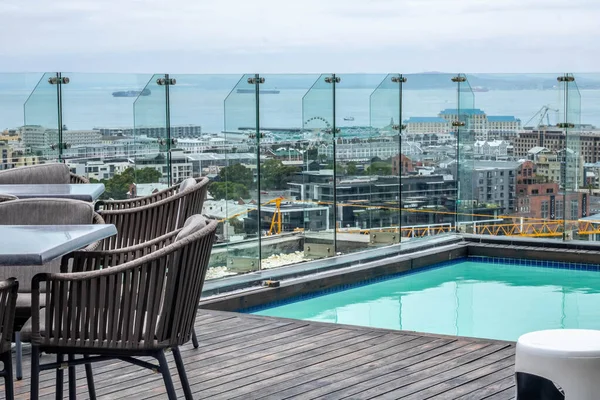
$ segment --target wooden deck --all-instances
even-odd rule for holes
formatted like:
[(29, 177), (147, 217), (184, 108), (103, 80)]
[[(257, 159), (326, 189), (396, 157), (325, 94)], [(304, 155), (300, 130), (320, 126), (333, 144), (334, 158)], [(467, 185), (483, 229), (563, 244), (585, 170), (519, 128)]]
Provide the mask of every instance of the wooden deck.
[[(200, 348), (194, 350), (190, 343), (181, 350), (195, 399), (344, 399), (449, 399), (498, 400), (514, 398), (514, 345), (510, 343), (459, 338), (301, 321), (201, 310), (196, 322)], [(166, 398), (161, 375), (123, 362), (106, 362), (93, 365), (98, 399), (162, 399)], [(16, 399), (29, 399), (29, 354), (24, 354), (25, 379), (15, 382)], [(41, 378), (41, 399), (54, 399), (54, 372), (44, 372)], [(78, 399), (89, 399), (83, 367), (78, 367)], [(168, 358), (179, 396), (183, 398), (173, 360), (169, 354)], [(65, 398), (68, 396), (65, 371)]]

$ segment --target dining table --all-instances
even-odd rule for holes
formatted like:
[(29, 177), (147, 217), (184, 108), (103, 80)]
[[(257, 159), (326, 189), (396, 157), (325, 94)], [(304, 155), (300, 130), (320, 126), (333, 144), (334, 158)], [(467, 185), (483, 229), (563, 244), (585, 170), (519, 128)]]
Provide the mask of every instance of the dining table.
[(117, 230), (114, 224), (88, 224), (86, 225), (0, 225), (0, 266), (41, 265), (70, 253), (102, 239), (115, 235)]

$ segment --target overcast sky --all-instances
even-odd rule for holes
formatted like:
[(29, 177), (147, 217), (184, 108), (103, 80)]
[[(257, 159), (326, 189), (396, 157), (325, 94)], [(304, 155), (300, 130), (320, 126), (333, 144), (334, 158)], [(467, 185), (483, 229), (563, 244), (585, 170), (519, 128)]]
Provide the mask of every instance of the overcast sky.
[(224, 73), (259, 72), (413, 72), (434, 71), (457, 72), (573, 72), (596, 71), (600, 69), (600, 0), (253, 0), (0, 0), (0, 72), (36, 71)]

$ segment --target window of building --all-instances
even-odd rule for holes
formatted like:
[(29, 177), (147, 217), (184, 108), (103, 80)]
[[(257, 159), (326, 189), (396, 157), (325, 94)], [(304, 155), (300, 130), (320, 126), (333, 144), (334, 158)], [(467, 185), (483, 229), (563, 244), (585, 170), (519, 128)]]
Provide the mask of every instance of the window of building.
[(564, 215), (564, 202), (561, 200), (557, 200), (555, 204), (555, 208), (556, 218), (558, 219), (562, 219)]
[(533, 189), (532, 192), (532, 194), (536, 195), (534, 194), (539, 194), (539, 190), (537, 189)]
[(578, 201), (576, 198), (575, 200), (571, 200), (571, 219), (577, 219), (578, 217)]
[(546, 193), (553, 193), (553, 188), (548, 188), (547, 190), (546, 188)]
[(547, 201), (542, 201), (541, 206), (541, 218), (547, 219), (548, 217), (549, 219), (549, 202)]

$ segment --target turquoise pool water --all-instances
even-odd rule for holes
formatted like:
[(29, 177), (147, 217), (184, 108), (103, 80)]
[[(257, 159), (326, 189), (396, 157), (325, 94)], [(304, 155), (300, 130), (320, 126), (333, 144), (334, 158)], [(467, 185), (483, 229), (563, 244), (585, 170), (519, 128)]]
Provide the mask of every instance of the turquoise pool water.
[(486, 263), (467, 261), (456, 264), (428, 270), (388, 280), (262, 310), (253, 314), (383, 328), (506, 340), (516, 340), (520, 335), (534, 330), (560, 328), (583, 328), (600, 329), (600, 272)]

